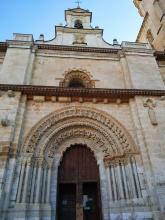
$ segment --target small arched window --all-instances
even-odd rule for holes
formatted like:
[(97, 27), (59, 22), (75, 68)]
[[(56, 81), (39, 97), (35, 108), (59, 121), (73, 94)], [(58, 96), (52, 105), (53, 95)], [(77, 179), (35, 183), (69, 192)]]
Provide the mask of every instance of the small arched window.
[(82, 80), (80, 79), (72, 78), (74, 79), (71, 79), (68, 85), (68, 87), (73, 88), (85, 88), (85, 86)]
[(65, 77), (64, 75), (64, 79), (61, 80), (59, 84), (62, 87), (79, 88), (94, 88), (95, 86), (95, 81), (91, 79), (91, 76), (85, 71), (80, 70), (78, 69), (74, 69), (74, 70), (66, 72)]
[(75, 28), (79, 29), (83, 29), (83, 25), (81, 20), (76, 20), (74, 26)]

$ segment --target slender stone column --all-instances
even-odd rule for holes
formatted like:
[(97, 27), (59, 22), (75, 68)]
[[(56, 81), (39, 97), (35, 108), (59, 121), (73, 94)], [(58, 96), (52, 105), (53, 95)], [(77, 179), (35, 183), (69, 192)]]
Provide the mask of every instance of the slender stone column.
[(111, 168), (112, 175), (113, 187), (112, 189), (114, 193), (114, 199), (116, 202), (118, 198), (117, 197), (117, 191), (116, 182), (115, 173), (114, 169), (115, 169), (113, 165)]
[(34, 192), (36, 177), (36, 173), (37, 169), (35, 161), (34, 163), (33, 172), (32, 181), (31, 188), (30, 199), (30, 203), (33, 203), (34, 201)]
[(43, 161), (42, 160), (38, 160), (38, 172), (36, 186), (36, 192), (35, 199), (35, 203), (39, 203), (40, 202), (39, 199), (40, 199), (40, 195), (41, 183), (40, 185), (41, 181), (42, 167), (42, 163)]
[(45, 203), (45, 195), (46, 183), (47, 169), (47, 168), (45, 165), (43, 172), (43, 176), (42, 189), (42, 203)]
[(31, 162), (30, 164), (30, 159), (29, 159), (26, 164), (25, 177), (24, 181), (24, 185), (22, 193), (22, 202), (25, 203), (26, 203), (27, 194), (28, 180), (29, 176), (30, 166)]
[(139, 199), (141, 196), (142, 198), (142, 195), (140, 185), (139, 179), (138, 175), (137, 170), (136, 162), (134, 158), (132, 158), (132, 163), (134, 174), (135, 179), (136, 183), (136, 185)]
[(110, 171), (111, 167), (107, 167), (106, 169), (108, 182), (108, 187), (109, 197), (110, 201), (113, 201), (112, 192), (112, 188), (110, 175)]
[(25, 161), (23, 161), (21, 167), (21, 173), (19, 182), (18, 186), (18, 190), (16, 202), (18, 203), (21, 202), (21, 194), (23, 185), (23, 181), (25, 166)]
[(119, 188), (119, 191), (120, 199), (124, 199), (124, 194), (123, 190), (122, 179), (120, 169), (120, 165), (118, 164), (116, 168), (117, 178), (118, 179), (117, 184)]
[(46, 203), (49, 203), (50, 201), (50, 189), (51, 175), (51, 167), (49, 164), (48, 171), (47, 184), (46, 197)]
[(129, 179), (131, 192), (132, 196), (132, 198), (137, 198), (135, 184), (133, 176), (133, 173), (130, 161), (129, 159), (127, 166), (126, 164), (127, 174), (127, 175)]
[(100, 178), (101, 194), (102, 204), (102, 208), (103, 220), (109, 220), (110, 218), (109, 208), (108, 197), (107, 191), (108, 189), (108, 185), (106, 176), (106, 172), (103, 160), (102, 155), (97, 155), (98, 160), (97, 161), (98, 165), (99, 163)]
[(52, 180), (50, 180), (50, 184), (49, 187), (47, 183), (47, 198), (46, 202), (49, 203), (51, 203), (52, 210), (53, 210), (52, 214), (52, 218), (55, 219), (56, 219), (56, 215), (57, 201), (57, 192), (58, 176), (58, 169), (60, 161), (60, 160), (62, 156), (61, 154), (56, 154), (54, 157), (53, 161), (48, 161), (49, 165), (50, 173), (51, 178), (48, 178)]
[(129, 199), (129, 195), (128, 188), (127, 180), (125, 170), (125, 165), (122, 163), (121, 165), (123, 177), (124, 183), (124, 187), (125, 191), (126, 199)]

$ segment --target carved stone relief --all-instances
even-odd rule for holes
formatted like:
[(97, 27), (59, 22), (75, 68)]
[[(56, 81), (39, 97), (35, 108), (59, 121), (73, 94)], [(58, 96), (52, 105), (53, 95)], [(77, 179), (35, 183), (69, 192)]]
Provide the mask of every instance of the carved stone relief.
[(61, 153), (60, 146), (67, 140), (72, 140), (77, 137), (88, 140), (92, 140), (95, 144), (94, 149), (98, 151), (101, 150), (103, 153), (105, 158), (114, 158), (128, 154), (134, 153), (138, 153), (138, 152), (132, 139), (120, 123), (110, 116), (104, 112), (98, 110), (85, 107), (71, 106), (73, 107), (62, 109), (58, 111), (54, 112), (43, 119), (35, 126), (31, 130), (25, 141), (23, 148), (23, 151), (27, 153), (32, 153), (33, 155), (40, 156), (47, 152), (47, 156), (50, 157), (56, 152)]
[(75, 37), (75, 39), (73, 43), (74, 44), (86, 44), (85, 39), (85, 35), (77, 33), (76, 33), (74, 37)]
[(155, 109), (156, 105), (152, 99), (147, 99), (144, 103), (144, 107), (147, 107), (148, 109), (148, 114), (152, 125), (158, 125), (158, 123), (155, 111), (154, 112), (154, 107)]

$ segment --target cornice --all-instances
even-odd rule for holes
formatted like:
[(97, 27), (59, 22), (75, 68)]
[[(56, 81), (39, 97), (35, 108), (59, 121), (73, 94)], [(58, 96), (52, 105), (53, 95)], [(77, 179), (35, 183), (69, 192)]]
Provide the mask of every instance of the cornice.
[(109, 48), (101, 48), (91, 47), (87, 47), (71, 46), (65, 46), (59, 45), (43, 44), (36, 44), (39, 50), (40, 49), (54, 50), (65, 51), (71, 51), (82, 52), (86, 52), (103, 53), (109, 53), (118, 54), (119, 49)]
[(46, 96), (67, 97), (75, 97), (96, 98), (114, 98), (126, 99), (133, 98), (136, 96), (165, 96), (165, 90), (161, 90), (131, 89), (114, 89), (94, 88), (75, 88), (59, 87), (49, 86), (29, 85), (20, 85), (4, 84), (0, 84), (0, 90), (3, 91), (7, 91), (11, 90), (16, 92), (20, 92), (24, 95), (35, 96)]
[[(85, 52), (101, 53), (105, 53), (118, 54), (118, 53), (120, 50), (121, 49), (109, 48), (104, 48), (90, 47), (72, 46), (55, 45), (49, 44), (31, 44), (30, 47), (35, 46), (37, 50), (38, 49), (47, 50), (65, 51)], [(9, 41), (7, 42), (0, 42), (0, 52), (6, 52), (9, 45), (16, 46), (27, 46), (26, 42), (14, 41)], [(29, 46), (29, 42), (28, 45)]]
[(35, 48), (35, 50), (48, 50), (57, 51), (78, 52), (91, 53), (110, 54), (120, 55), (120, 52), (123, 51), (124, 53), (127, 52), (146, 53), (146, 54), (150, 53), (151, 55), (152, 51), (146, 48), (143, 44), (139, 46), (134, 43), (127, 42), (127, 46), (126, 44), (124, 45), (120, 48), (102, 48), (94, 47), (76, 46), (59, 45), (47, 44), (41, 44), (29, 42), (21, 41), (8, 41), (6, 42), (0, 42), (0, 51), (2, 52), (6, 52), (7, 48), (10, 47), (19, 47), (24, 49)]
[(90, 29), (84, 29), (86, 28), (80, 29), (72, 28), (70, 27), (56, 26), (56, 32), (61, 32), (59, 31), (67, 33), (72, 33), (87, 34), (100, 34), (102, 35), (103, 33), (103, 29), (97, 29), (99, 28), (95, 29), (94, 28)]

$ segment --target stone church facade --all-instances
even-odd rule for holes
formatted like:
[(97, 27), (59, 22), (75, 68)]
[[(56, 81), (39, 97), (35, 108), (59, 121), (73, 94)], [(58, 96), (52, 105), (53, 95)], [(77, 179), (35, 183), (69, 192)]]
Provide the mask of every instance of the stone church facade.
[(163, 220), (165, 216), (165, 116), (165, 85), (163, 80), (165, 56), (164, 52), (153, 51), (148, 44), (136, 42), (124, 42), (120, 45), (115, 39), (112, 45), (103, 40), (103, 30), (98, 27), (91, 27), (92, 12), (79, 8), (69, 9), (65, 11), (66, 26), (56, 26), (56, 38), (46, 42), (43, 35), (35, 42), (32, 35), (14, 34), (13, 40), (0, 43), (0, 219), (5, 220), (114, 220), (120, 219), (125, 220), (131, 219), (144, 220)]

